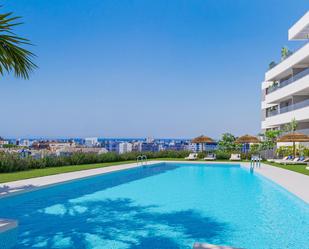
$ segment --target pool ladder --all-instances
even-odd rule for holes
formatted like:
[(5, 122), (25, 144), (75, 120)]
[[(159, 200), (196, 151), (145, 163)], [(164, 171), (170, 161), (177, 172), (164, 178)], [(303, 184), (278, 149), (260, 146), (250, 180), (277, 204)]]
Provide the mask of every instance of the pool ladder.
[(250, 165), (250, 169), (253, 170), (256, 166), (256, 168), (260, 168), (261, 166), (261, 156), (259, 155), (253, 155), (251, 158)]
[(139, 157), (138, 155), (136, 159), (138, 166), (140, 162), (141, 166), (143, 166), (147, 165), (147, 156), (145, 155), (139, 155)]

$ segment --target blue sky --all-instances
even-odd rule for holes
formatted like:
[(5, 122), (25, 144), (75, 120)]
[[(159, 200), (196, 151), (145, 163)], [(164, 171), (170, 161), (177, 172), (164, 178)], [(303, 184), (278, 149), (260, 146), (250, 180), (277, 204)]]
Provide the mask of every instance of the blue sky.
[(154, 0), (52, 0), (5, 0), (1, 11), (11, 11), (23, 17), (24, 24), (16, 29), (17, 33), (30, 39), (36, 45), (31, 48), (37, 56), (35, 60), (39, 67), (31, 76), (30, 80), (25, 81), (8, 76), (0, 78), (1, 99), (0, 114), (1, 118), (0, 135), (8, 137), (81, 137), (91, 136), (110, 137), (192, 137), (202, 134), (217, 138), (224, 132), (231, 132), (237, 135), (248, 133), (257, 134), (260, 130), (260, 84), (270, 61), (279, 59), (281, 46), (288, 45), (291, 49), (299, 43), (287, 42), (287, 29), (308, 10), (308, 0), (258, 0), (254, 1), (242, 0)]

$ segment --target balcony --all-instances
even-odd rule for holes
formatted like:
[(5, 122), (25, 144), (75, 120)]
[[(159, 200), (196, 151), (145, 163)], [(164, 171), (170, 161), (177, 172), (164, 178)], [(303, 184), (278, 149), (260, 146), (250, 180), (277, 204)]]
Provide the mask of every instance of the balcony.
[(266, 118), (278, 115), (279, 113), (280, 115), (278, 108), (277, 110), (273, 110), (268, 112), (266, 116)]
[(309, 99), (306, 99), (306, 100), (290, 105), (282, 108), (270, 111), (267, 114), (267, 118), (270, 117), (272, 117), (281, 114), (296, 110), (309, 106)]
[(278, 90), (296, 81), (309, 74), (309, 68), (306, 68), (306, 69), (292, 76), (292, 77), (281, 82), (276, 86), (274, 87), (269, 87), (267, 91), (267, 94), (269, 94)]
[(270, 69), (265, 73), (265, 81), (272, 81), (279, 80), (283, 78), (287, 77), (291, 74), (292, 70), (290, 69), (295, 68), (296, 68), (300, 66), (309, 64), (309, 42), (307, 41), (298, 49), (292, 54)]
[(304, 122), (308, 122), (309, 120), (308, 116), (309, 110), (309, 105), (307, 105), (302, 108), (298, 109), (296, 109), (286, 112), (278, 112), (276, 116), (274, 112), (273, 114), (272, 112), (273, 116), (269, 116), (263, 121), (262, 122), (262, 129), (275, 128), (286, 124), (291, 122), (292, 118), (295, 118), (299, 123)]

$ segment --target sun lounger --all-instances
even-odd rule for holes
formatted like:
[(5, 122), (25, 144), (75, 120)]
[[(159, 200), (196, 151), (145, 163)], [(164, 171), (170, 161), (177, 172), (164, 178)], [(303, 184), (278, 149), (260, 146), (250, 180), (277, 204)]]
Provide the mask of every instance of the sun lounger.
[(241, 159), (241, 158), (240, 154), (231, 154), (231, 156), (229, 160), (234, 161), (240, 161)]
[(288, 158), (288, 156), (287, 156), (282, 159), (273, 159), (275, 158), (271, 159), (267, 159), (267, 162), (274, 162), (280, 160), (280, 161), (283, 160), (287, 160)]
[(216, 155), (214, 154), (209, 154), (204, 158), (204, 160), (213, 161), (211, 160), (216, 160)]
[(188, 157), (185, 157), (185, 160), (196, 160), (198, 155), (197, 153), (190, 153)]
[(291, 162), (293, 158), (291, 157), (293, 156), (287, 156), (282, 159), (277, 159), (272, 162), (279, 163)]
[(307, 164), (308, 161), (309, 163), (309, 160), (304, 158), (305, 157), (297, 157), (293, 159), (281, 160), (276, 161), (277, 163), (286, 165), (287, 164), (293, 165), (298, 164)]

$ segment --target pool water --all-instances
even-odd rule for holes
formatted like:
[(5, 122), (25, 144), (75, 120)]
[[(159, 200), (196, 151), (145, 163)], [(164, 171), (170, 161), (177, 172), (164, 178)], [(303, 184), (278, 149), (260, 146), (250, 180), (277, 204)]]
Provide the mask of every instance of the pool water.
[(16, 249), (30, 248), (133, 249), (187, 249), (192, 248), (193, 242), (205, 242), (213, 244), (227, 245), (249, 249), (284, 249), (288, 248), (303, 249), (309, 248), (309, 205), (274, 183), (237, 165), (232, 166), (220, 164), (209, 165), (195, 164), (178, 164), (168, 163), (116, 172), (59, 185), (0, 199), (0, 217), (19, 220), (18, 237)]

